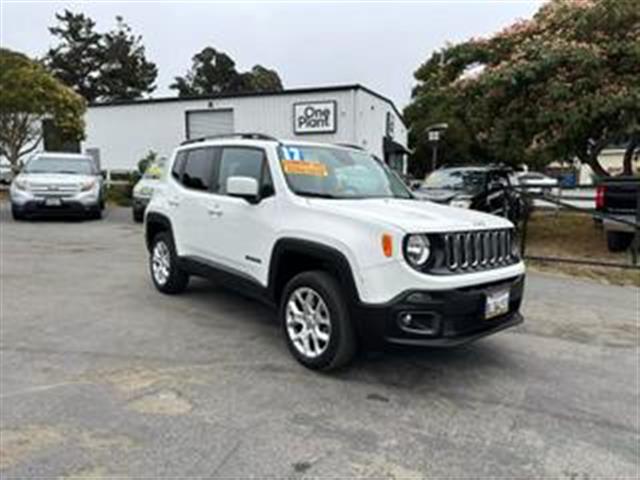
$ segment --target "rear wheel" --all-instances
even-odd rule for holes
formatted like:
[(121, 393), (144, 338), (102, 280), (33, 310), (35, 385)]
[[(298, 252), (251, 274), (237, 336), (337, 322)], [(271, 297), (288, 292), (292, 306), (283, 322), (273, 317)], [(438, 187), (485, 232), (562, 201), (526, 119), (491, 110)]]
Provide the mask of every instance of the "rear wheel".
[(98, 220), (103, 218), (103, 210), (98, 206), (92, 210), (90, 214), (90, 218)]
[(356, 344), (353, 328), (347, 306), (339, 285), (333, 277), (322, 271), (313, 271), (299, 274), (289, 281), (284, 290), (281, 302), (279, 316), (287, 344), (294, 357), (307, 368), (318, 370), (329, 370), (338, 368), (349, 363), (355, 354)]
[(179, 267), (172, 237), (169, 232), (159, 232), (153, 239), (151, 244), (149, 260), (149, 266), (152, 279), (156, 288), (163, 293), (170, 294), (176, 294), (184, 291), (188, 284), (189, 278), (188, 274)]
[(607, 231), (607, 245), (610, 252), (622, 252), (630, 247), (633, 239), (633, 233), (625, 232), (621, 232)]

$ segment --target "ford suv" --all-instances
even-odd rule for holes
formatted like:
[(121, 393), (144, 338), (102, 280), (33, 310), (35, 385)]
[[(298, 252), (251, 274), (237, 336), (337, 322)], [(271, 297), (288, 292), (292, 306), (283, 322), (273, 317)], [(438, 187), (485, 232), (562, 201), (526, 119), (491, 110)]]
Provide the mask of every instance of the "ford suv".
[(358, 347), (373, 348), (387, 343), (428, 346), (449, 346), (471, 341), (524, 321), (519, 312), (524, 283), (524, 266), (519, 257), (512, 224), (505, 218), (416, 200), (398, 177), (373, 156), (355, 147), (276, 139), (258, 134), (238, 134), (233, 136), (187, 141), (177, 148), (170, 162), (165, 187), (152, 197), (144, 217), (151, 278), (157, 290), (170, 295), (185, 290), (190, 276), (210, 277), (276, 308), (284, 337), (293, 356), (307, 368), (329, 370), (349, 363)]
[(36, 155), (27, 162), (18, 176), (13, 179), (10, 189), (12, 216), (16, 221), (32, 215), (66, 215), (73, 214), (97, 218), (101, 218), (104, 207), (104, 193), (103, 180), (93, 158), (84, 154), (43, 152)]

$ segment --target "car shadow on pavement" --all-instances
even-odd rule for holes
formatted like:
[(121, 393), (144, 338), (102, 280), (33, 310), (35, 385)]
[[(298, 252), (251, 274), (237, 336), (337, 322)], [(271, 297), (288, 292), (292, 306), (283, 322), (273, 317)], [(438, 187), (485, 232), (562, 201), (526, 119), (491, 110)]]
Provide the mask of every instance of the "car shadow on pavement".
[[(380, 349), (360, 351), (352, 364), (342, 369), (325, 374), (335, 379), (377, 384), (395, 388), (410, 389), (432, 385), (440, 378), (464, 377), (485, 371), (513, 370), (516, 365), (510, 349), (501, 347), (496, 340), (482, 339), (475, 343), (447, 348), (410, 347), (389, 345)], [(199, 325), (217, 329), (241, 329), (243, 334), (262, 344), (264, 349), (273, 350), (273, 359), (287, 364), (265, 365), (263, 370), (303, 374), (311, 373), (289, 356), (285, 342), (277, 322), (277, 312), (255, 300), (207, 280), (195, 279), (184, 294), (189, 297), (188, 302), (198, 310), (216, 313), (195, 320)]]

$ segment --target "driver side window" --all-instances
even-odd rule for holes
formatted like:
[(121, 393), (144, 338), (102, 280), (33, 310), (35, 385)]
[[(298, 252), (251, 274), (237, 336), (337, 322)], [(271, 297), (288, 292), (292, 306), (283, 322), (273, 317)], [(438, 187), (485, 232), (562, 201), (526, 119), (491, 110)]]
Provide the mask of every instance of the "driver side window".
[(222, 194), (226, 194), (226, 187), (228, 178), (234, 176), (238, 176), (254, 178), (258, 183), (260, 191), (260, 196), (263, 198), (273, 195), (274, 191), (272, 179), (264, 151), (256, 148), (230, 147), (224, 147), (221, 154), (220, 167), (217, 188), (217, 193)]

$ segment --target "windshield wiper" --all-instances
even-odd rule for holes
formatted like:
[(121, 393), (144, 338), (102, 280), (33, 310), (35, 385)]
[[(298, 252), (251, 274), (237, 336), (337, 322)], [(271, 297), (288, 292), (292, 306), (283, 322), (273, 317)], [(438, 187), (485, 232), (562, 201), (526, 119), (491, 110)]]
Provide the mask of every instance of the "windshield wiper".
[(340, 198), (333, 195), (326, 193), (307, 191), (300, 191), (296, 190), (295, 193), (298, 195), (308, 197), (333, 199)]
[(80, 174), (80, 172), (67, 170), (61, 170), (59, 171), (53, 172), (51, 173), (66, 174)]

